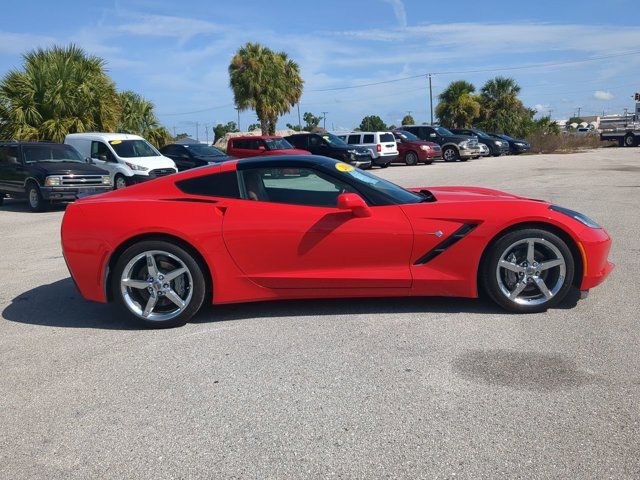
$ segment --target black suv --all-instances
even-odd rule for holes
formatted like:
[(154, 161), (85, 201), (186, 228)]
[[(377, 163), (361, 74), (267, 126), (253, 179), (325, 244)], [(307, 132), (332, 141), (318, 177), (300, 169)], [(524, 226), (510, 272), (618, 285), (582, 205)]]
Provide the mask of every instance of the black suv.
[(197, 144), (169, 144), (160, 148), (160, 152), (165, 156), (173, 160), (179, 171), (183, 171), (189, 169), (202, 166), (220, 163), (233, 158), (214, 147), (203, 144)]
[(372, 164), (371, 153), (367, 148), (351, 145), (346, 143), (335, 135), (328, 133), (302, 133), (300, 134), (295, 134), (285, 137), (287, 141), (297, 148), (306, 150), (315, 155), (319, 155), (329, 157), (352, 165), (363, 169), (370, 168)]
[(479, 143), (486, 145), (489, 149), (491, 155), (496, 157), (510, 152), (509, 143), (501, 139), (495, 137), (481, 130), (472, 128), (468, 128), (464, 129), (452, 129), (451, 131), (457, 134), (477, 137)]
[(112, 189), (111, 179), (108, 172), (86, 161), (73, 146), (63, 144), (35, 142), (0, 141), (0, 205), (7, 194), (13, 197), (27, 197), (31, 211), (43, 211), (48, 203), (56, 201), (73, 201), (80, 195), (101, 193)]
[(434, 142), (441, 146), (443, 159), (449, 162), (458, 160), (465, 161), (471, 158), (477, 158), (481, 156), (481, 151), (478, 145), (478, 139), (474, 137), (463, 135), (457, 135), (443, 127), (437, 126), (414, 125), (402, 126), (402, 130), (408, 131), (422, 140)]

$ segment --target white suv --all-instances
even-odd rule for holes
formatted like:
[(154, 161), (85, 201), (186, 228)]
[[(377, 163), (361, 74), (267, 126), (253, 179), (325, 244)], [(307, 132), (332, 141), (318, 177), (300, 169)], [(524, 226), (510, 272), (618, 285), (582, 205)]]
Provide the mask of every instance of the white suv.
[(390, 132), (384, 132), (338, 132), (334, 134), (350, 145), (355, 145), (367, 148), (371, 152), (372, 164), (385, 168), (393, 161), (397, 158), (399, 153), (394, 135)]
[(90, 158), (94, 164), (109, 172), (115, 189), (117, 189), (177, 172), (177, 168), (172, 160), (164, 156), (142, 137), (136, 135), (117, 133), (77, 133), (66, 135), (64, 143), (74, 147), (86, 158)]

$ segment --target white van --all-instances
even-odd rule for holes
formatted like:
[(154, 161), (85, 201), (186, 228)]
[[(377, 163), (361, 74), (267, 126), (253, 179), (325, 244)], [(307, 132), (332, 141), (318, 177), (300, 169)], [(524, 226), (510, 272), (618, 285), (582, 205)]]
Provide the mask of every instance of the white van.
[(372, 164), (378, 166), (385, 168), (393, 161), (397, 158), (399, 154), (396, 141), (394, 135), (390, 132), (331, 132), (350, 145), (355, 145), (367, 148), (371, 152)]
[(177, 168), (172, 160), (164, 156), (142, 137), (136, 135), (117, 133), (97, 133), (78, 133), (66, 135), (64, 143), (74, 147), (86, 158), (90, 158), (95, 165), (109, 172), (115, 189), (117, 189), (177, 172)]

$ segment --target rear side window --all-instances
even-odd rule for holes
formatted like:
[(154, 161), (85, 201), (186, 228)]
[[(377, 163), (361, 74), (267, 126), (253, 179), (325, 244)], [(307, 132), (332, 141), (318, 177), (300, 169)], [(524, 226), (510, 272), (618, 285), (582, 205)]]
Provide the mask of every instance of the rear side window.
[(19, 163), (19, 155), (18, 148), (14, 146), (0, 146), (0, 164), (8, 165), (9, 164), (15, 164)]
[(387, 134), (381, 134), (380, 137), (380, 141), (383, 142), (394, 142), (395, 140), (394, 136), (390, 133), (385, 133)]
[(352, 144), (359, 144), (360, 142), (360, 135), (350, 135), (349, 134), (347, 143)]
[(235, 171), (230, 171), (197, 177), (176, 182), (176, 186), (186, 194), (209, 196), (229, 198), (240, 198), (240, 195), (237, 176)]
[(233, 142), (234, 148), (241, 149), (257, 150), (261, 143), (259, 139), (245, 139), (241, 140), (234, 140)]
[(362, 143), (365, 144), (370, 144), (375, 143), (375, 138), (374, 134), (365, 134), (364, 136), (363, 134), (363, 139)]

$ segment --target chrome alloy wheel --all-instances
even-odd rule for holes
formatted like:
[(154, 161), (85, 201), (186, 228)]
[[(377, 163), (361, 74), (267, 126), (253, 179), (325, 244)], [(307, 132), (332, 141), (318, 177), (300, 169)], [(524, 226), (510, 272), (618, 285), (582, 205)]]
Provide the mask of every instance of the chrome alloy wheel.
[(558, 293), (564, 284), (566, 273), (566, 261), (559, 249), (553, 244), (544, 238), (526, 238), (517, 241), (505, 249), (498, 262), (496, 270), (496, 276), (499, 289), (508, 300), (521, 305), (540, 305), (546, 303)]
[(28, 197), (30, 206), (33, 210), (34, 209), (38, 208), (40, 200), (39, 197), (38, 192), (35, 187), (34, 187), (29, 190), (29, 192)]
[(173, 254), (159, 250), (153, 250), (139, 254), (130, 260), (123, 270), (120, 282), (121, 293), (125, 304), (132, 313), (143, 319), (151, 321), (164, 321), (173, 319), (186, 309), (191, 301), (193, 293), (193, 281), (191, 273), (183, 261)]

